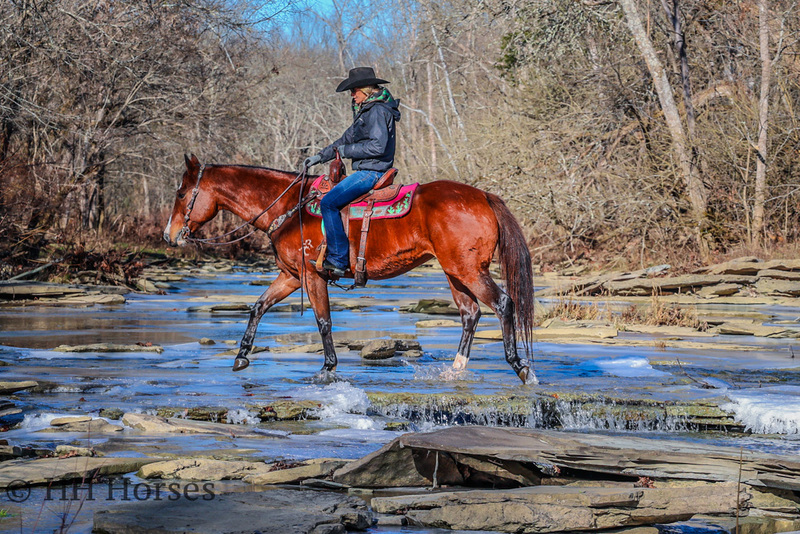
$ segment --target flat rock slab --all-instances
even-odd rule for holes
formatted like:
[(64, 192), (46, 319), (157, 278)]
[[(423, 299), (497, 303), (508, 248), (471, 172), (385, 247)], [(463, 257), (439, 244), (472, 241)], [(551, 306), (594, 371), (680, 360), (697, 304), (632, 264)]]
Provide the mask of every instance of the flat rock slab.
[(71, 352), (81, 353), (86, 352), (113, 353), (122, 352), (142, 352), (163, 353), (163, 347), (158, 345), (149, 345), (102, 343), (95, 344), (79, 345), (61, 345), (53, 349), (53, 351), (70, 353)]
[[(236, 356), (239, 352), (239, 348), (234, 348), (226, 351), (220, 352), (213, 355), (215, 357), (221, 357)], [(254, 346), (250, 352), (251, 355), (267, 351), (270, 351), (270, 348), (265, 347)]]
[(160, 460), (155, 458), (105, 457), (84, 457), (76, 456), (69, 458), (48, 458), (32, 460), (9, 460), (0, 464), (0, 488), (6, 488), (23, 480), (27, 485), (38, 485), (47, 484), (53, 481), (66, 481), (90, 479), (96, 476), (122, 474), (138, 471), (142, 466)]
[(800, 272), (789, 271), (776, 269), (764, 269), (757, 273), (758, 278), (769, 278), (781, 280), (789, 280), (800, 281)]
[(755, 285), (755, 289), (760, 295), (777, 296), (784, 296), (795, 297), (800, 296), (800, 282), (788, 280), (760, 279)]
[(259, 405), (249, 405), (248, 409), (257, 412), (259, 417), (263, 421), (278, 421), (299, 420), (316, 419), (320, 418), (316, 414), (322, 406), (320, 402), (312, 400), (278, 400), (273, 402)]
[(737, 486), (734, 481), (686, 488), (620, 488), (541, 486), (509, 490), (484, 490), (373, 498), (371, 504), (375, 512), (383, 514), (404, 514), (409, 524), (429, 527), (465, 530), (489, 530), (518, 533), (535, 533), (595, 530), (659, 523), (669, 523), (686, 520), (697, 514), (734, 514), (737, 508)]
[(706, 267), (697, 270), (698, 273), (704, 272), (710, 274), (746, 274), (744, 275), (759, 274), (762, 270), (796, 271), (800, 270), (800, 260), (794, 259), (785, 259), (771, 260), (765, 262), (753, 257), (746, 257)]
[(0, 394), (5, 395), (13, 394), (13, 393), (24, 390), (34, 388), (38, 386), (38, 382), (34, 381), (0, 381)]
[[(800, 490), (800, 460), (760, 453), (745, 452), (740, 465), (739, 450), (680, 441), (647, 439), (630, 436), (609, 436), (526, 429), (479, 427), (452, 427), (429, 433), (406, 434), (396, 439), (379, 450), (336, 471), (333, 476), (334, 481), (360, 487), (426, 485), (417, 483), (420, 479), (432, 483), (435, 470), (440, 483), (458, 483), (462, 472), (457, 455), (500, 461), (510, 471), (519, 467), (537, 470), (544, 474), (565, 470), (615, 476), (648, 477), (655, 479), (683, 479), (713, 482), (737, 481), (741, 471), (741, 482), (753, 486)], [(434, 461), (437, 451), (439, 461)]]
[(349, 460), (343, 460), (328, 458), (321, 458), (307, 461), (304, 465), (285, 469), (271, 470), (273, 466), (267, 466), (268, 469), (262, 470), (260, 472), (249, 474), (244, 477), (244, 481), (257, 485), (286, 484), (295, 484), (304, 480), (324, 478), (329, 476), (337, 469), (349, 463)]
[[(537, 328), (533, 330), (533, 335), (535, 340), (555, 339), (565, 339), (570, 340), (578, 338), (608, 339), (618, 336), (618, 330), (613, 327), (585, 327), (577, 326), (572, 327)], [(485, 330), (476, 332), (474, 337), (477, 339), (502, 340), (503, 338), (501, 330)]]
[(54, 426), (59, 426), (71, 424), (76, 423), (82, 423), (91, 421), (92, 417), (88, 415), (83, 415), (79, 416), (69, 416), (52, 419), (49, 425)]
[(744, 257), (722, 263), (700, 268), (695, 272), (700, 273), (730, 275), (752, 275), (765, 268), (767, 264), (754, 257)]
[(378, 339), (365, 342), (361, 347), (361, 358), (369, 360), (374, 360), (387, 359), (393, 357), (397, 352), (416, 351), (421, 351), (420, 343), (415, 340), (393, 339)]
[(436, 299), (421, 299), (415, 304), (407, 306), (401, 307), (399, 311), (411, 313), (422, 313), (436, 315), (461, 315), (458, 309), (450, 300)]
[[(109, 423), (103, 419), (97, 419), (78, 417), (66, 417), (53, 420), (58, 421), (58, 425), (51, 421), (52, 426), (41, 430), (38, 432), (74, 432), (96, 434), (102, 434), (120, 432), (124, 430), (123, 426)], [(68, 420), (75, 419), (72, 421)]]
[(372, 514), (360, 499), (340, 494), (305, 490), (274, 489), (261, 492), (217, 494), (207, 500), (200, 498), (195, 501), (183, 499), (173, 501), (166, 500), (124, 504), (94, 513), (93, 531), (111, 534), (148, 534), (195, 533), (226, 534), (259, 532), (263, 534), (343, 534), (347, 531), (355, 530), (364, 531), (372, 525)]
[(629, 280), (617, 282), (609, 282), (603, 285), (612, 295), (650, 295), (654, 293), (674, 292), (678, 291), (683, 293), (704, 287), (720, 284), (734, 284), (749, 285), (757, 282), (755, 277), (743, 275), (718, 275), (685, 275), (673, 277)]
[(636, 324), (634, 325), (625, 325), (624, 329), (628, 332), (641, 333), (662, 336), (682, 338), (689, 337), (714, 337), (718, 334), (710, 332), (702, 332), (690, 327), (673, 326), (645, 325)]
[(72, 295), (60, 298), (53, 302), (57, 304), (64, 305), (90, 305), (95, 304), (112, 305), (123, 304), (127, 301), (124, 296), (117, 294), (109, 294), (91, 291), (84, 294)]
[(37, 282), (0, 282), (0, 299), (12, 300), (42, 298), (56, 298), (71, 295), (78, 295), (88, 293), (85, 288), (78, 286)]
[(263, 462), (229, 461), (206, 458), (186, 458), (153, 463), (143, 466), (137, 474), (140, 478), (152, 479), (156, 478), (165, 479), (174, 479), (202, 481), (237, 480), (248, 476), (261, 474), (269, 472), (270, 466)]
[(739, 335), (759, 337), (786, 338), (792, 338), (800, 336), (800, 330), (771, 326), (740, 322), (725, 322), (710, 331), (712, 333), (716, 333), (726, 335)]
[[(281, 346), (273, 347), (269, 350), (274, 353), (299, 353), (320, 354), (324, 352), (324, 348), (322, 343), (313, 343), (309, 344), (292, 346)], [(340, 349), (343, 345), (339, 344)]]
[(147, 414), (127, 413), (121, 418), (124, 425), (149, 433), (212, 434), (234, 437), (243, 437), (262, 438), (285, 439), (283, 434), (261, 431), (257, 432), (242, 425), (237, 425), (161, 417)]
[(446, 319), (440, 319), (436, 320), (423, 320), (419, 321), (415, 324), (416, 328), (429, 328), (452, 327), (461, 327), (462, 325), (460, 322), (452, 320)]

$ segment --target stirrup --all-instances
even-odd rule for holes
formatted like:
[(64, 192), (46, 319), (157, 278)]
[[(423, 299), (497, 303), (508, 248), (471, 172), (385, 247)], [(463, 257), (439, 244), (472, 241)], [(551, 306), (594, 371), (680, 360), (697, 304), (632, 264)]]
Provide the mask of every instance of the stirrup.
[[(339, 277), (344, 277), (346, 273), (344, 269), (337, 267), (331, 263), (326, 259), (322, 262), (322, 269), (330, 272), (330, 273)], [(317, 269), (317, 260), (309, 260), (309, 264), (310, 263)]]

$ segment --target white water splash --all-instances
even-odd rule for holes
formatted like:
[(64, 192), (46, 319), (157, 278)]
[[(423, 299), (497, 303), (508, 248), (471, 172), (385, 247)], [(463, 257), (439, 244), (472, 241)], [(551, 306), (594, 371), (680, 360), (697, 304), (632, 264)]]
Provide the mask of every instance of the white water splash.
[(56, 386), (49, 391), (52, 393), (79, 393), (83, 391), (82, 388), (75, 386)]
[(744, 425), (747, 430), (759, 434), (782, 434), (795, 435), (800, 434), (800, 397), (796, 388), (791, 388), (791, 392), (784, 388), (775, 388), (770, 391), (761, 390), (729, 394), (731, 402), (719, 406), (722, 410), (732, 412), (736, 421)]
[(29, 414), (31, 413), (25, 415), (22, 422), (20, 423), (19, 428), (32, 432), (50, 427), (51, 425), (51, 421), (58, 418), (73, 416), (76, 414), (59, 414), (49, 413)]
[(228, 424), (251, 425), (259, 424), (260, 420), (257, 414), (244, 408), (230, 408), (226, 415), (226, 420)]
[(322, 407), (315, 411), (314, 415), (324, 421), (354, 429), (363, 430), (379, 430), (383, 427), (366, 415), (370, 402), (364, 390), (354, 387), (348, 382), (337, 382), (324, 386), (311, 386), (297, 390), (291, 395), (296, 398), (315, 400), (321, 403)]
[(414, 369), (413, 380), (420, 381), (441, 381), (445, 382), (460, 381), (479, 381), (481, 376), (467, 369), (455, 369), (448, 363), (443, 363), (436, 365), (415, 365), (409, 362), (404, 362)]

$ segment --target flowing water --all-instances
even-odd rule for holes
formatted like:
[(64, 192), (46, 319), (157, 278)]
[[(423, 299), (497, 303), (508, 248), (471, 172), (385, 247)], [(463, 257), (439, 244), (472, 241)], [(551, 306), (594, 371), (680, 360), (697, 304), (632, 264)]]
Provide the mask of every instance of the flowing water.
[[(476, 340), (467, 372), (453, 373), (451, 367), (460, 335), (460, 327), (416, 328), (417, 321), (443, 317), (399, 312), (399, 308), (423, 298), (451, 299), (447, 283), (442, 273), (414, 273), (388, 281), (374, 282), (364, 291), (348, 293), (332, 288), (334, 337), (337, 342), (396, 336), (419, 340), (423, 356), (376, 361), (362, 360), (359, 352), (340, 347), (337, 380), (319, 384), (312, 379), (322, 365), (322, 354), (281, 351), (288, 347), (320, 341), (310, 309), (303, 315), (284, 305), (264, 315), (255, 344), (272, 350), (255, 354), (247, 371), (231, 373), (233, 356), (218, 354), (236, 346), (246, 326), (247, 311), (209, 312), (202, 307), (229, 302), (251, 302), (266, 288), (249, 282), (273, 280), (275, 274), (239, 269), (215, 275), (194, 270), (163, 295), (129, 295), (125, 305), (84, 307), (33, 306), (0, 308), (0, 359), (10, 365), (0, 368), (0, 380), (37, 380), (41, 387), (34, 392), (18, 393), (15, 403), (23, 409), (15, 426), (0, 435), (12, 443), (51, 447), (59, 443), (104, 444), (112, 455), (136, 455), (157, 450), (184, 455), (229, 449), (246, 450), (255, 458), (297, 460), (319, 457), (361, 458), (402, 433), (386, 429), (389, 422), (404, 422), (412, 430), (427, 430), (446, 425), (466, 423), (560, 428), (586, 432), (633, 432), (646, 437), (695, 440), (782, 454), (800, 454), (800, 348), (794, 339), (703, 337), (696, 341), (719, 343), (719, 349), (671, 349), (654, 344), (638, 346), (607, 346), (595, 343), (535, 343), (533, 354), (539, 386), (523, 386), (505, 362), (501, 342)], [(232, 439), (179, 435), (140, 438), (126, 432), (112, 437), (37, 432), (59, 415), (95, 414), (104, 409), (153, 413), (163, 406), (184, 409), (201, 406), (223, 408), (229, 421), (284, 433), (285, 439)], [(704, 399), (723, 405), (749, 433), (703, 432), (678, 414), (636, 423), (613, 409), (617, 400), (629, 397), (655, 403)], [(366, 393), (441, 394), (441, 398), (470, 394), (533, 399), (523, 409), (485, 403), (466, 414), (435, 403), (423, 406), (394, 403), (374, 405)], [(320, 403), (315, 420), (298, 423), (259, 423), (254, 406), (279, 398), (310, 399)], [(164, 353), (68, 353), (52, 351), (57, 345), (100, 343), (154, 343), (164, 347)], [(799, 328), (800, 308), (741, 306), (734, 311), (759, 312), (786, 327)], [(90, 531), (93, 503), (88, 503), (70, 532)], [(575, 393), (596, 395), (603, 409), (575, 400)], [(496, 317), (484, 313), (478, 329), (499, 329)], [(20, 509), (25, 514), (41, 513), (42, 504), (34, 498)], [(747, 351), (725, 348), (724, 341), (745, 342), (758, 350)], [(373, 532), (436, 532), (432, 530), (384, 527)], [(621, 339), (653, 339), (652, 335), (621, 333)], [(702, 313), (730, 313), (731, 309), (708, 307)], [(215, 340), (215, 345), (199, 344), (201, 337)], [(299, 304), (299, 294), (282, 304)], [(664, 364), (679, 359), (682, 366)]]

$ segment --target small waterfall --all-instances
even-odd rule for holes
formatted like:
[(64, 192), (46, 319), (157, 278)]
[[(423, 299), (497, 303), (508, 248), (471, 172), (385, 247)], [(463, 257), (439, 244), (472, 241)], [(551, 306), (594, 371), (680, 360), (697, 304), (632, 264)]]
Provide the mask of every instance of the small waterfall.
[(367, 414), (410, 421), (419, 427), (469, 425), (575, 430), (589, 430), (679, 432), (712, 428), (726, 428), (726, 422), (696, 422), (691, 415), (671, 415), (665, 407), (656, 403), (644, 405), (620, 403), (612, 399), (594, 399), (562, 400), (550, 397), (517, 398), (489, 397), (468, 399), (444, 396), (416, 396), (413, 402), (393, 402), (389, 399), (373, 398)]

